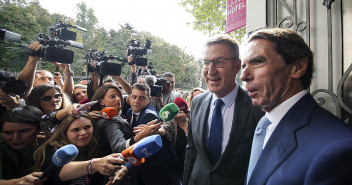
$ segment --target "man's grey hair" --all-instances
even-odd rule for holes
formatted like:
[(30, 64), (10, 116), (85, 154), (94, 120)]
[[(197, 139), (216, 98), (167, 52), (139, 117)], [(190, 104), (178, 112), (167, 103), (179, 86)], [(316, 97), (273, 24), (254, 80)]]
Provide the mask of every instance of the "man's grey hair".
[(239, 47), (238, 43), (236, 39), (231, 37), (227, 35), (222, 34), (220, 35), (216, 35), (212, 37), (209, 38), (205, 44), (204, 47), (210, 46), (216, 44), (226, 44), (230, 47), (231, 51), (234, 55), (233, 57), (237, 59), (239, 58)]
[(132, 86), (132, 90), (135, 89), (137, 89), (143, 91), (147, 91), (147, 96), (149, 99), (150, 95), (150, 89), (148, 85), (144, 83), (136, 83)]
[(146, 75), (148, 76), (145, 76), (144, 80), (147, 85), (149, 86), (154, 85), (156, 81), (156, 77), (151, 75)]

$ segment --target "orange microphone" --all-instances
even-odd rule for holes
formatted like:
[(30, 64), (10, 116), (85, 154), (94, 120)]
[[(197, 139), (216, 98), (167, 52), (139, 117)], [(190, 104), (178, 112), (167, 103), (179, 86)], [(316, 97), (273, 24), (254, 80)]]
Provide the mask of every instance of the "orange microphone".
[(147, 158), (157, 153), (162, 147), (162, 141), (160, 135), (154, 135), (144, 138), (138, 142), (121, 152), (123, 158), (127, 160), (128, 161), (125, 165), (128, 169), (132, 169), (135, 166), (137, 166), (144, 163), (145, 162), (145, 158)]
[(117, 112), (118, 112), (116, 108), (112, 107), (107, 107), (103, 109), (102, 108), (101, 113), (102, 117), (106, 119), (110, 119), (114, 118), (117, 114)]
[(133, 166), (137, 166), (144, 163), (145, 162), (145, 158), (141, 158), (137, 157), (133, 154), (134, 145), (133, 145), (128, 148), (122, 151), (121, 153), (125, 159), (129, 161)]

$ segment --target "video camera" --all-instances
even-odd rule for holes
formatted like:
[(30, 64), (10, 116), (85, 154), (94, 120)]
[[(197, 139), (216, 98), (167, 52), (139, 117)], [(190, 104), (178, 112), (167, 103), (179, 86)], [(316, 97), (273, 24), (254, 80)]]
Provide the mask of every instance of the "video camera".
[(77, 29), (86, 32), (86, 29), (66, 23), (62, 23), (59, 19), (58, 23), (55, 23), (54, 26), (49, 28), (50, 39), (48, 35), (41, 33), (35, 38), (39, 43), (43, 45), (39, 51), (35, 51), (27, 47), (25, 51), (28, 55), (33, 56), (38, 56), (44, 60), (54, 62), (65, 63), (69, 64), (73, 63), (74, 52), (63, 47), (70, 46), (78, 48), (83, 49), (83, 44), (75, 42), (77, 33), (66, 29), (69, 27)]
[(5, 72), (0, 70), (0, 87), (3, 91), (9, 95), (20, 95), (24, 94), (27, 90), (27, 86), (24, 81), (20, 80), (16, 80), (15, 77), (11, 77), (10, 75)]
[(86, 57), (88, 61), (93, 60), (96, 61), (96, 66), (93, 66), (88, 62), (88, 72), (93, 72), (95, 71), (99, 73), (100, 75), (105, 76), (107, 75), (120, 76), (121, 72), (121, 64), (108, 62), (108, 60), (117, 60), (123, 62), (127, 62), (127, 59), (123, 57), (110, 55), (106, 55), (105, 52), (105, 51), (100, 52), (95, 49), (91, 50), (90, 50), (86, 56)]
[(148, 62), (148, 60), (144, 55), (153, 53), (152, 52), (152, 50), (151, 46), (152, 42), (150, 40), (146, 39), (146, 42), (143, 48), (140, 45), (140, 41), (134, 40), (129, 41), (127, 44), (127, 55), (128, 57), (131, 53), (134, 57), (134, 60), (129, 64), (131, 65), (135, 64), (138, 66), (147, 66)]
[(0, 40), (5, 40), (5, 39), (10, 41), (19, 42), (21, 41), (21, 35), (13, 32), (8, 31), (4, 29), (0, 29)]
[(170, 84), (170, 80), (166, 78), (157, 78), (155, 85), (163, 86), (161, 85), (165, 84)]
[(163, 84), (170, 84), (170, 80), (165, 78), (157, 78), (157, 79), (154, 85), (151, 85), (149, 86), (151, 90), (151, 96), (158, 97), (160, 97), (163, 89)]
[(154, 68), (153, 62), (151, 61), (149, 61), (147, 67), (147, 68), (149, 71), (151, 75), (156, 76), (157, 76), (157, 70), (155, 69)]

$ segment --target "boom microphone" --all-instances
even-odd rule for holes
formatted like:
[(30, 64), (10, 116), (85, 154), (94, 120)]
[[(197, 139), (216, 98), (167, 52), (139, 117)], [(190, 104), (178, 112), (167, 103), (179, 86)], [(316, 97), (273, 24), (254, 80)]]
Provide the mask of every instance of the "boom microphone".
[(48, 176), (50, 176), (53, 171), (56, 167), (61, 167), (75, 159), (78, 154), (78, 150), (76, 146), (72, 144), (68, 144), (60, 148), (56, 151), (52, 157), (52, 160), (53, 164), (52, 164), (46, 169), (45, 170), (39, 178), (39, 179), (43, 179)]
[(117, 114), (117, 112), (118, 112), (116, 108), (112, 107), (107, 107), (103, 109), (102, 108), (101, 113), (102, 117), (106, 119), (110, 119), (114, 118)]
[(124, 165), (129, 169), (133, 168), (133, 166), (137, 166), (145, 162), (145, 158), (147, 158), (157, 153), (162, 147), (162, 141), (160, 135), (154, 135), (144, 138), (138, 142), (121, 152), (122, 156), (129, 161)]
[(178, 107), (180, 110), (181, 111), (185, 112), (186, 113), (190, 112), (188, 110), (188, 105), (186, 101), (182, 98), (181, 97), (177, 97), (174, 102)]
[(67, 45), (78, 48), (83, 49), (83, 44), (81, 43), (70, 40), (66, 42), (69, 44)]
[(21, 35), (13, 32), (8, 31), (4, 29), (0, 29), (0, 40), (5, 40), (5, 39), (10, 41), (19, 42), (21, 41)]
[(178, 114), (179, 110), (178, 106), (174, 103), (169, 103), (160, 110), (159, 115), (162, 121), (167, 122), (165, 121), (169, 121), (171, 120)]

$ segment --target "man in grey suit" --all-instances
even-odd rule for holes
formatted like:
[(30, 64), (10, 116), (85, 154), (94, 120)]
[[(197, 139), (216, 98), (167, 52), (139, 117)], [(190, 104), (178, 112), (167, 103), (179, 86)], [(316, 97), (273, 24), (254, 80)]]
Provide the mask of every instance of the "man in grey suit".
[(192, 100), (191, 115), (191, 120), (189, 126), (186, 151), (183, 184), (186, 185), (229, 185), (227, 184), (243, 185), (245, 180), (249, 159), (253, 134), (259, 120), (264, 114), (258, 109), (253, 107), (250, 99), (245, 91), (236, 84), (236, 75), (240, 69), (241, 63), (237, 41), (227, 36), (221, 35), (211, 38), (205, 45), (203, 55), (203, 75), (210, 92), (203, 93)]

